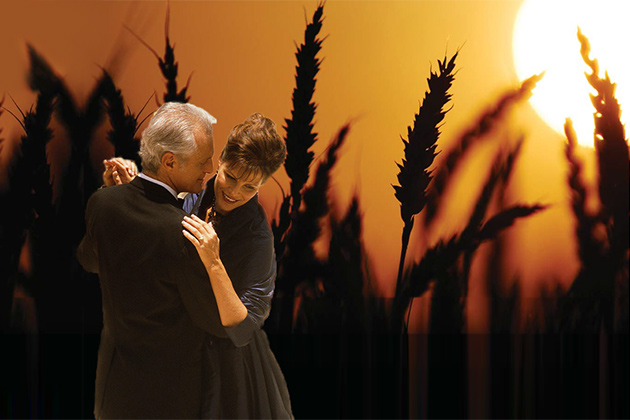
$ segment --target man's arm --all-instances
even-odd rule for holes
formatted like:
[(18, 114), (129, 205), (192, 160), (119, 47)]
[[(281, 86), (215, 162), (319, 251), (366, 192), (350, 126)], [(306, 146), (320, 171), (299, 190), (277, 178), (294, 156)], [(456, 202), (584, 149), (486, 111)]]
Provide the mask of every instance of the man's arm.
[(224, 326), (222, 326), (216, 300), (213, 293), (208, 274), (198, 254), (192, 244), (185, 243), (180, 256), (180, 260), (184, 264), (169, 264), (163, 268), (170, 271), (169, 277), (177, 279), (177, 285), (180, 295), (188, 313), (195, 324), (202, 329), (220, 337), (227, 337)]

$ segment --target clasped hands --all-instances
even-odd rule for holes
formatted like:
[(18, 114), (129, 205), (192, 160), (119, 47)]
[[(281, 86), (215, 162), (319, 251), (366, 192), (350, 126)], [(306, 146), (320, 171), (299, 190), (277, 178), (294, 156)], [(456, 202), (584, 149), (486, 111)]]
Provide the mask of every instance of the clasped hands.
[(103, 161), (105, 168), (103, 175), (103, 180), (106, 187), (128, 183), (138, 175), (138, 169), (135, 163), (131, 160), (115, 157), (116, 158), (108, 159)]
[[(204, 265), (209, 267), (219, 259), (219, 239), (211, 223), (207, 223), (203, 221), (195, 215), (191, 217), (185, 216), (182, 224), (184, 227), (183, 234), (196, 248)], [(130, 160), (117, 157), (103, 161), (105, 168), (103, 175), (103, 180), (106, 187), (128, 183), (138, 175), (138, 169), (135, 163)]]

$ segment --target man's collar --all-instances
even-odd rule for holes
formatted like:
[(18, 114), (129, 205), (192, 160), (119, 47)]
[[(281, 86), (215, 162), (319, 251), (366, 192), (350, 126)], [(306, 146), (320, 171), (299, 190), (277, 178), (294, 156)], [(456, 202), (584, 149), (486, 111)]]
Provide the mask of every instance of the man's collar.
[(177, 199), (178, 195), (176, 191), (171, 187), (163, 182), (156, 179), (142, 172), (138, 174), (138, 176), (143, 179), (161, 186), (165, 188), (172, 195)]

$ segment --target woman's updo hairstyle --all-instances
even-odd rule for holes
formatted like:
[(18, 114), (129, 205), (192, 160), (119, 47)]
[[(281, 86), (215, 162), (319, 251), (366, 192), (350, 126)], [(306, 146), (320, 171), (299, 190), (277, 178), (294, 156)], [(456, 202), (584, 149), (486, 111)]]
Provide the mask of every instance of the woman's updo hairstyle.
[(261, 175), (264, 183), (284, 162), (286, 155), (286, 146), (284, 141), (277, 132), (275, 122), (259, 113), (254, 113), (241, 124), (234, 127), (230, 133), (226, 144), (220, 157), (221, 161), (230, 167), (238, 167), (242, 172), (239, 176)]

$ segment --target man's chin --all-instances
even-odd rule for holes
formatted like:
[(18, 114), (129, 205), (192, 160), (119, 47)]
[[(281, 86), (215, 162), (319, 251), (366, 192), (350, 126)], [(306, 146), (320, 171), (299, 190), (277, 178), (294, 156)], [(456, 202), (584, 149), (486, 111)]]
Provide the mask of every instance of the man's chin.
[(197, 194), (199, 193), (205, 188), (206, 184), (207, 183), (203, 182), (190, 187), (190, 189), (188, 192)]

